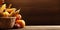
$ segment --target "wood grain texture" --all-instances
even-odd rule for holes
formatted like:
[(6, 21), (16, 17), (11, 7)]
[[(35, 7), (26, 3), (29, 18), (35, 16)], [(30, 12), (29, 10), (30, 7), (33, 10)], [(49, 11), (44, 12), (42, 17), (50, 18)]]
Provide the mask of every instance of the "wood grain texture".
[(11, 30), (60, 30), (60, 26), (26, 26), (25, 28), (19, 29), (8, 29)]
[(15, 7), (19, 9), (20, 7), (21, 9), (21, 14), (24, 20), (25, 20), (27, 24), (34, 25), (39, 24), (37, 25), (41, 24), (39, 25), (44, 24), (60, 24), (60, 1), (59, 3), (60, 0), (9, 0), (8, 2), (7, 0), (8, 4), (11, 3), (13, 4), (13, 7)]

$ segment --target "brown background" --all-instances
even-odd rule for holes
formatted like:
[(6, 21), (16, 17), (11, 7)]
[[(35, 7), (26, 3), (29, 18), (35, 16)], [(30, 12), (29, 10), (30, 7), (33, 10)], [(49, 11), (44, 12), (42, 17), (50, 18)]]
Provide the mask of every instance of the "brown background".
[(26, 22), (27, 25), (43, 25), (43, 24), (47, 25), (51, 25), (54, 24), (52, 25), (56, 24), (60, 24), (60, 1), (59, 3), (60, 0), (7, 0), (8, 4), (11, 3), (13, 4), (13, 7), (15, 7), (19, 9), (20, 8), (21, 8), (21, 12), (20, 12), (23, 18)]

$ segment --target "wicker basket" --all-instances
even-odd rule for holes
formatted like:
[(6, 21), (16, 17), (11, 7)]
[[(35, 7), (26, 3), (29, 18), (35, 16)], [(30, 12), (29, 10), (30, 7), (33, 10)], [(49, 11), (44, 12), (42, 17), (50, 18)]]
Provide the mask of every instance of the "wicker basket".
[(0, 17), (0, 28), (13, 28), (14, 24), (15, 24), (15, 19), (17, 18), (13, 17)]

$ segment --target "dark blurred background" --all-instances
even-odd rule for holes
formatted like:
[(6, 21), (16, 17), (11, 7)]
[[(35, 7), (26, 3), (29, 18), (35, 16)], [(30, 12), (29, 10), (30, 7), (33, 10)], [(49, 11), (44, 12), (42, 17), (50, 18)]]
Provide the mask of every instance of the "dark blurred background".
[(59, 25), (60, 23), (60, 0), (9, 0), (5, 1), (9, 3), (7, 4), (11, 3), (14, 5), (12, 6), (18, 9), (21, 8), (21, 10), (20, 14), (21, 14), (23, 18), (26, 22), (27, 25)]

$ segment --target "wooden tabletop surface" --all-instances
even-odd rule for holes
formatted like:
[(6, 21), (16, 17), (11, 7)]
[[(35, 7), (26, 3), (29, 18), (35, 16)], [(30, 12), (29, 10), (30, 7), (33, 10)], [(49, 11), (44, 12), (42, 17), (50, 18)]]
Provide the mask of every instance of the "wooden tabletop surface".
[(60, 26), (26, 26), (25, 28), (17, 29), (8, 29), (11, 30), (60, 30)]

